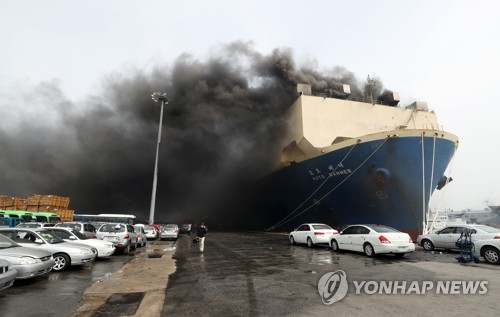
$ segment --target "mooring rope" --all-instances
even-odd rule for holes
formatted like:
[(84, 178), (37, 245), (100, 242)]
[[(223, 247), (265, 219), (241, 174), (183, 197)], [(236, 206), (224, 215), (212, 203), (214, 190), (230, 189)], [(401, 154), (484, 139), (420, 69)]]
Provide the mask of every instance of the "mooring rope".
[(272, 230), (283, 223), (283, 221), (287, 220), (288, 217), (290, 217), (298, 210), (316, 193), (332, 176), (339, 166), (341, 166), (344, 161), (350, 154), (354, 148), (358, 143), (355, 143), (344, 157), (335, 167), (335, 168), (321, 184), (298, 206), (289, 214), (284, 218), (274, 225), (267, 229), (265, 230), (267, 231)]
[(271, 227), (266, 230), (267, 231), (271, 230), (292, 220), (303, 214), (321, 201), (328, 196), (339, 187), (353, 175), (372, 157), (385, 143), (388, 140), (389, 136), (387, 136), (384, 140), (364, 161), (345, 178), (331, 190), (323, 196), (308, 207), (296, 215), (285, 221), (283, 221), (291, 215), (292, 214), (290, 214), (282, 220), (275, 225)]

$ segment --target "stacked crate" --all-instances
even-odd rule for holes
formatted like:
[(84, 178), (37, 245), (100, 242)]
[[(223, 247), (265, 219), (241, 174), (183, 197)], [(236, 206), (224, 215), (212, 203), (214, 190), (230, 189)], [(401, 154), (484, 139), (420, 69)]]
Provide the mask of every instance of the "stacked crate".
[(70, 200), (69, 197), (64, 197), (53, 195), (30, 195), (27, 200), (27, 205), (28, 211), (48, 212), (52, 212), (58, 214), (61, 218), (62, 221), (72, 221), (73, 219), (74, 210), (68, 210)]
[(64, 197), (53, 195), (30, 195), (27, 199), (27, 203), (28, 211), (33, 211), (33, 212), (37, 211), (44, 212), (54, 212), (61, 209), (65, 210), (68, 209), (69, 203), (69, 197)]
[(73, 219), (74, 210), (68, 210), (70, 200), (69, 197), (64, 197), (53, 195), (31, 195), (26, 198), (20, 198), (0, 195), (0, 209), (9, 210), (24, 210), (32, 212), (50, 212), (58, 214), (61, 218), (62, 221), (72, 221)]
[(5, 210), (17, 210), (12, 208), (15, 208), (15, 198), (13, 197), (2, 195), (0, 195), (0, 209)]
[(61, 209), (55, 212), (56, 213), (60, 216), (62, 222), (74, 221), (73, 220), (74, 210), (65, 209)]

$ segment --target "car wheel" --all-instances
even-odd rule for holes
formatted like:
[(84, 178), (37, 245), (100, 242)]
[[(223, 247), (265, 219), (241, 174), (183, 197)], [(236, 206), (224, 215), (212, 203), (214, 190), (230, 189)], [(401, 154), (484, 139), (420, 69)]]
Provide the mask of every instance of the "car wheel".
[(307, 245), (310, 249), (311, 248), (315, 245), (314, 244), (312, 241), (310, 237), (308, 237), (307, 240)]
[(368, 243), (366, 243), (363, 248), (364, 250), (365, 255), (369, 257), (373, 257), (375, 254), (374, 250), (372, 245)]
[(130, 244), (126, 244), (128, 245), (123, 249), (123, 254), (124, 254), (128, 255), (130, 252)]
[(500, 254), (498, 249), (491, 247), (486, 247), (483, 252), (483, 256), (486, 262), (492, 264), (499, 264), (500, 262)]
[(340, 250), (338, 244), (338, 242), (334, 239), (332, 239), (330, 244), (333, 251), (339, 252)]
[(137, 248), (137, 241), (135, 241), (135, 242), (131, 248), (132, 250), (136, 250)]
[(434, 246), (432, 242), (429, 240), (426, 239), (422, 241), (421, 244), (424, 249), (424, 250), (429, 251), (430, 251), (434, 250)]
[(69, 267), (70, 265), (70, 259), (68, 255), (60, 253), (53, 255), (55, 262), (53, 269), (55, 271), (62, 271)]
[(295, 245), (296, 245), (296, 243), (293, 237), (294, 236), (290, 236), (289, 241), (290, 239), (290, 244)]

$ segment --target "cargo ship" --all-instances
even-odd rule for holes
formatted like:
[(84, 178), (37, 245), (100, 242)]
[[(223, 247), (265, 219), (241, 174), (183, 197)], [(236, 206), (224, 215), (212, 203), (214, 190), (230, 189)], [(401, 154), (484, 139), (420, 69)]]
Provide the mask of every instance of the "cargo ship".
[(262, 193), (265, 202), (258, 217), (260, 224), (268, 230), (290, 230), (305, 222), (323, 222), (335, 226), (358, 223), (371, 223), (384, 224), (408, 233), (414, 238), (424, 230), (430, 198), (434, 191), (446, 185), (451, 180), (444, 174), (459, 145), (458, 137), (439, 128), (436, 114), (429, 110), (426, 102), (414, 102), (405, 106), (400, 105), (399, 94), (392, 92), (383, 103), (371, 98), (364, 100), (351, 97), (349, 85), (343, 85), (341, 93), (315, 93), (308, 84), (297, 84), (298, 97), (289, 109), (289, 128), (281, 146), (281, 159), (276, 163), (279, 167), (263, 181), (264, 189)]

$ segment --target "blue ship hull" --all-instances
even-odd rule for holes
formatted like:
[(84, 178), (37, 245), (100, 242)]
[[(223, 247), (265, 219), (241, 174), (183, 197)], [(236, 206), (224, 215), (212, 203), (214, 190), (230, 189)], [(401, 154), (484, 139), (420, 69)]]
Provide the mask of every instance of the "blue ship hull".
[(433, 130), (423, 136), (417, 132), (410, 135), (386, 138), (382, 135), (378, 139), (350, 144), (319, 156), (289, 166), (273, 173), (266, 180), (265, 190), (266, 202), (264, 213), (260, 218), (263, 226), (268, 225), (267, 229), (292, 229), (305, 222), (323, 222), (333, 226), (358, 223), (375, 223), (387, 225), (408, 233), (414, 238), (422, 232), (430, 197), (437, 185), (443, 179), (444, 173), (455, 151), (455, 141), (448, 138), (435, 137)]

